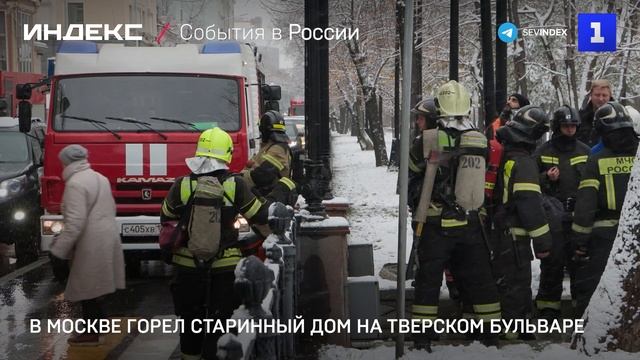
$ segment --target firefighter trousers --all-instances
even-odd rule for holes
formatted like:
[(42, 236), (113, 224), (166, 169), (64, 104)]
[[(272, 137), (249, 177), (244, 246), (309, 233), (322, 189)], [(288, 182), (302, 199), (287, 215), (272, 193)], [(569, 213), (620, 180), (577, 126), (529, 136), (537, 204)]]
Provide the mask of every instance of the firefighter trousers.
[[(500, 318), (500, 307), (497, 290), (492, 276), (488, 251), (484, 242), (481, 237), (480, 225), (477, 219), (470, 218), (467, 225), (461, 226), (456, 229), (441, 227), (440, 222), (427, 220), (418, 248), (418, 259), (419, 263), (416, 279), (414, 302), (412, 309), (412, 318), (432, 319), (438, 318), (438, 309), (439, 297), (445, 266), (449, 264), (459, 286), (463, 291), (465, 301), (469, 298), (476, 318), (485, 321)], [(435, 333), (423, 334), (430, 340), (436, 339)]]
[(533, 258), (529, 237), (519, 236), (514, 240), (508, 229), (499, 232), (499, 242), (496, 244), (497, 248), (493, 250), (496, 255), (494, 266), (494, 272), (496, 277), (502, 311), (502, 317), (505, 319), (523, 319), (529, 317), (532, 311), (531, 268), (531, 262)]
[(536, 307), (539, 312), (546, 310), (551, 310), (559, 315), (561, 308), (561, 298), (562, 294), (565, 269), (568, 271), (570, 279), (570, 291), (573, 297), (575, 294), (575, 262), (572, 260), (575, 250), (570, 238), (571, 232), (571, 222), (563, 222), (561, 231), (552, 232), (552, 248), (549, 256), (541, 260), (540, 265), (540, 276), (539, 289), (536, 298)]
[(595, 290), (606, 267), (610, 252), (617, 233), (617, 226), (611, 226), (609, 227), (594, 227), (592, 231), (588, 247), (588, 254), (589, 260), (578, 262), (576, 269), (575, 294), (576, 305), (575, 308), (575, 316), (581, 318)]
[[(180, 334), (180, 344), (182, 355), (201, 355), (205, 359), (216, 359), (217, 339), (224, 334), (217, 333), (194, 333), (191, 327), (192, 321), (196, 319), (229, 319), (234, 311), (240, 304), (240, 298), (235, 294), (233, 285), (235, 278), (233, 268), (222, 270), (211, 270), (209, 275), (206, 270), (176, 265), (174, 269), (174, 276), (171, 282), (170, 287), (172, 293), (176, 315), (183, 319), (185, 324), (184, 332)], [(207, 296), (207, 285), (210, 290), (208, 308), (204, 308)]]

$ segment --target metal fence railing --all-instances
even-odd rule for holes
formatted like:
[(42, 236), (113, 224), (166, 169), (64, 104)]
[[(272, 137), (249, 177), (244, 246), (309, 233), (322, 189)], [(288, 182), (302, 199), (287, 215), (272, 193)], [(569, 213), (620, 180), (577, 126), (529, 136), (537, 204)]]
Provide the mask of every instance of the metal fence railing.
[[(243, 259), (236, 269), (235, 288), (242, 300), (242, 305), (234, 311), (232, 319), (238, 322), (248, 322), (255, 324), (288, 324), (294, 320), (296, 295), (295, 287), (296, 277), (296, 247), (290, 238), (295, 238), (295, 230), (291, 236), (271, 234), (265, 240), (263, 244), (268, 258), (263, 262), (254, 256)], [(219, 359), (292, 359), (295, 355), (295, 334), (291, 332), (283, 332), (270, 330), (266, 331), (259, 330), (255, 327), (237, 328), (231, 333), (225, 335), (220, 338), (217, 345), (218, 351), (217, 355)]]

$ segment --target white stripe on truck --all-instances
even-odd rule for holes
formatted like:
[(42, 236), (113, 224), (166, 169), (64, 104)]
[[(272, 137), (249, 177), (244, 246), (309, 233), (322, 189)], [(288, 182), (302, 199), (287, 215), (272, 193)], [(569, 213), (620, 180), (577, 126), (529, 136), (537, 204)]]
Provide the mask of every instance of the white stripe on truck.
[(167, 176), (167, 144), (150, 144), (150, 176)]
[(125, 164), (126, 168), (126, 176), (139, 176), (143, 175), (143, 144), (126, 144), (125, 152), (126, 158)]

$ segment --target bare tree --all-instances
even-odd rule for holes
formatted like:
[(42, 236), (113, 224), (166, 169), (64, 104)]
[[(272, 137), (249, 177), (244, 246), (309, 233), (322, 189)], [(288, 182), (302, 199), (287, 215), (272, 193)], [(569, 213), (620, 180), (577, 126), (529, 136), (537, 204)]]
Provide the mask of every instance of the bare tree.
[(379, 112), (377, 91), (378, 81), (383, 70), (389, 63), (390, 59), (397, 55), (393, 46), (393, 28), (385, 29), (384, 25), (387, 18), (385, 14), (393, 14), (395, 7), (394, 2), (382, 0), (374, 0), (366, 2), (356, 2), (352, 0), (347, 3), (337, 5), (338, 20), (337, 22), (350, 29), (359, 31), (360, 36), (346, 39), (337, 43), (346, 47), (356, 73), (357, 78), (364, 105), (365, 123), (366, 131), (373, 143), (376, 166), (386, 166), (388, 162), (381, 115)]

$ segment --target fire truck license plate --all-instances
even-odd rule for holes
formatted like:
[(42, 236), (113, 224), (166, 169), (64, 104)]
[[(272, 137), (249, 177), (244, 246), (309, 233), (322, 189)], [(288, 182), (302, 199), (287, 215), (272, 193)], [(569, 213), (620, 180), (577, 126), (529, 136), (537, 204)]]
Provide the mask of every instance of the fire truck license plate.
[(158, 236), (160, 233), (160, 224), (122, 224), (122, 236)]

